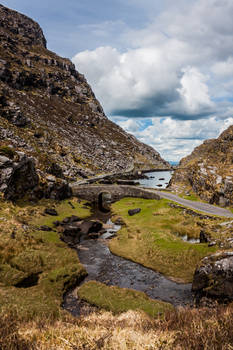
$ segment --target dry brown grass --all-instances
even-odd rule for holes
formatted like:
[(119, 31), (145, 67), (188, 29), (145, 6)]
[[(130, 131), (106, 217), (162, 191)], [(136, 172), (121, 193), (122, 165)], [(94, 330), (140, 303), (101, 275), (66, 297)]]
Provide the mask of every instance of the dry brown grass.
[(174, 349), (181, 350), (233, 350), (233, 305), (229, 305), (228, 307), (223, 306), (219, 306), (215, 309), (206, 308), (198, 309), (184, 309), (176, 313), (167, 314), (166, 322), (160, 322), (160, 328), (161, 330), (170, 332), (175, 331), (176, 337), (174, 344)]
[(174, 342), (174, 332), (169, 333), (166, 331), (154, 330), (154, 321), (143, 313), (129, 311), (115, 317), (112, 313), (106, 312), (95, 313), (79, 320), (74, 320), (67, 318), (67, 320), (57, 322), (53, 325), (45, 326), (44, 329), (40, 329), (34, 324), (31, 325), (30, 330), (24, 329), (21, 334), (30, 342), (34, 339), (36, 345), (36, 349), (41, 350), (53, 349), (66, 350), (85, 350), (95, 350), (99, 349), (110, 350), (125, 350), (132, 349), (139, 350), (162, 349), (166, 350), (171, 349)]
[(64, 318), (54, 322), (47, 320), (39, 320), (22, 324), (14, 314), (1, 318), (0, 329), (0, 349), (9, 350), (14, 349), (25, 350), (29, 349), (42, 350), (95, 350), (99, 349), (108, 350), (208, 350), (233, 350), (233, 305), (228, 306), (219, 306), (215, 309), (201, 308), (203, 309), (181, 309), (174, 312), (167, 312), (165, 318), (154, 320), (142, 312), (129, 311), (116, 316), (109, 312), (102, 312), (96, 313), (76, 319), (68, 315)]
[(33, 343), (28, 340), (24, 337), (19, 334), (20, 321), (16, 312), (12, 311), (10, 313), (2, 314), (0, 318), (0, 349), (3, 350), (31, 350), (35, 349)]

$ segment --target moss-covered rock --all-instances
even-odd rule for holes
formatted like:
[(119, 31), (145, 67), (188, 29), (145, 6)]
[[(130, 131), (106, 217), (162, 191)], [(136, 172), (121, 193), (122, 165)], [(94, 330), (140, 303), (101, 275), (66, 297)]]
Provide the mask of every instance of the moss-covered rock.
[(226, 298), (233, 301), (233, 250), (228, 252), (221, 252), (210, 256), (203, 259), (196, 269), (194, 276), (192, 287), (192, 290), (201, 296), (205, 295), (216, 298), (220, 300)]

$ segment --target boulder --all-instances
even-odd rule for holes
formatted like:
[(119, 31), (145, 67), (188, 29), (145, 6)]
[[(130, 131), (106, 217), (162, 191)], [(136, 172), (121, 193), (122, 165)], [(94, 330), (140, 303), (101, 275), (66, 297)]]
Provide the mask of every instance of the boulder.
[(72, 215), (72, 216), (64, 218), (62, 221), (58, 221), (58, 220), (53, 222), (53, 223), (56, 227), (59, 226), (64, 226), (72, 224), (78, 222), (82, 221), (82, 219), (75, 215)]
[(46, 208), (44, 211), (44, 213), (52, 216), (57, 216), (58, 215), (57, 211), (53, 208)]
[(134, 209), (129, 209), (128, 212), (129, 215), (132, 216), (136, 214), (141, 212), (141, 208), (138, 208)]
[(81, 219), (77, 216), (76, 215), (72, 215), (72, 216), (64, 218), (60, 224), (62, 225), (71, 224), (75, 222), (78, 222), (82, 220), (83, 219)]
[(57, 220), (53, 222), (53, 225), (57, 227), (58, 226), (62, 223), (61, 222)]
[(68, 245), (73, 246), (79, 243), (80, 242), (80, 238), (82, 234), (80, 226), (75, 223), (73, 224), (68, 224), (63, 227), (63, 231), (61, 235), (61, 240), (68, 244)]
[(11, 121), (13, 124), (19, 127), (25, 127), (29, 122), (27, 118), (26, 118), (21, 112), (16, 114), (12, 117)]
[(73, 237), (77, 236), (77, 234), (81, 235), (81, 230), (80, 226), (71, 224), (64, 226), (63, 233), (64, 236), (69, 236)]
[[(92, 220), (79, 222), (77, 221), (70, 222), (70, 220), (75, 220), (78, 218), (74, 216), (72, 216), (72, 217), (64, 219), (61, 223), (63, 227), (63, 231), (61, 235), (61, 239), (68, 244), (72, 246), (73, 246), (79, 243), (80, 241), (81, 236), (85, 236), (89, 238), (98, 238), (100, 232), (103, 226), (101, 222)], [(64, 224), (67, 220), (65, 219), (69, 219), (68, 223)]]
[(206, 243), (210, 242), (210, 239), (208, 235), (202, 230), (200, 232), (200, 243)]
[(71, 197), (72, 196), (72, 192), (70, 186), (64, 181), (58, 181), (54, 183), (49, 183), (47, 188), (45, 192), (45, 198), (49, 198), (57, 200), (63, 200)]
[(9, 121), (13, 124), (18, 127), (25, 127), (28, 123), (29, 125), (29, 121), (21, 111), (19, 107), (13, 103), (10, 104), (12, 105), (8, 105), (6, 102), (7, 108), (6, 107), (1, 110), (1, 116), (8, 120)]
[(114, 224), (117, 225), (121, 226), (125, 226), (125, 223), (121, 217), (116, 217), (118, 218), (114, 219)]
[(53, 175), (58, 178), (64, 178), (63, 170), (62, 169), (59, 164), (55, 163), (52, 163), (48, 170), (48, 173)]
[(83, 235), (88, 235), (92, 233), (98, 233), (102, 228), (102, 223), (98, 221), (94, 221), (90, 220), (91, 221), (85, 221), (82, 223), (80, 225), (81, 230)]
[(6, 199), (11, 200), (15, 200), (23, 197), (28, 190), (32, 190), (38, 185), (39, 181), (39, 177), (37, 174), (35, 167), (35, 163), (33, 158), (29, 158), (25, 155), (19, 163), (13, 164), (11, 168), (7, 168), (1, 171), (1, 185), (5, 185), (4, 191), (4, 195)]
[(48, 232), (52, 231), (52, 228), (46, 225), (43, 225), (39, 227), (39, 230), (43, 231), (47, 231)]
[(0, 155), (0, 167), (1, 169), (4, 168), (12, 167), (12, 163), (13, 164), (11, 160), (7, 157), (2, 155)]
[(200, 297), (204, 296), (216, 298), (220, 301), (226, 299), (233, 300), (233, 251), (228, 252), (223, 252), (214, 254), (203, 259), (199, 265), (196, 269), (193, 280), (192, 286), (192, 290)]

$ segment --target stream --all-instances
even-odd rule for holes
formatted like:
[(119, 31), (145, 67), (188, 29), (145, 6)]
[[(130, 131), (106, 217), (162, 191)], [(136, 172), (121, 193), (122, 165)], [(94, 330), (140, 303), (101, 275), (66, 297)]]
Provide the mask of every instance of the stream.
[[(116, 233), (120, 229), (120, 225), (114, 225), (109, 217), (105, 220), (107, 227), (106, 232), (97, 239), (82, 240), (77, 246), (77, 251), (80, 261), (87, 270), (88, 275), (81, 284), (90, 280), (95, 280), (110, 285), (133, 289), (144, 292), (151, 298), (160, 300), (171, 303), (175, 306), (185, 306), (191, 304), (193, 300), (191, 290), (191, 284), (180, 284), (168, 279), (159, 273), (154, 271), (139, 264), (125, 259), (121, 257), (112, 254), (108, 247), (108, 242)], [(88, 308), (87, 303), (81, 302), (76, 296), (76, 291), (77, 288), (68, 292), (64, 297), (63, 307), (75, 316), (79, 316), (82, 308)]]

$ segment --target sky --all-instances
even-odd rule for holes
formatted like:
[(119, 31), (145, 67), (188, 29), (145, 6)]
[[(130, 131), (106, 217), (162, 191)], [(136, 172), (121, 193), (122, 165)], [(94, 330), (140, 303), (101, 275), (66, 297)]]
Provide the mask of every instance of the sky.
[(1, 0), (2, 4), (25, 14), (39, 22), (46, 36), (49, 49), (65, 57), (72, 59), (78, 71), (84, 73), (109, 118), (142, 141), (154, 147), (168, 161), (178, 161), (189, 153), (206, 139), (216, 137), (233, 122), (233, 0), (84, 0), (49, 0), (34, 1), (30, 0)]

